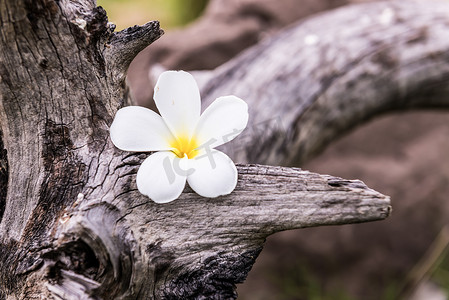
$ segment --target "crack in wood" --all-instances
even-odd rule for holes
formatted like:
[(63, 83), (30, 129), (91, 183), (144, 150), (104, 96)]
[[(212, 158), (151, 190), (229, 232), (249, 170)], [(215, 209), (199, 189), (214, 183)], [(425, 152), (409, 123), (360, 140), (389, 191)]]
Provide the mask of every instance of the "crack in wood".
[(0, 224), (5, 210), (7, 194), (8, 190), (9, 170), (8, 162), (7, 151), (4, 146), (3, 141), (3, 135), (1, 131), (0, 129)]

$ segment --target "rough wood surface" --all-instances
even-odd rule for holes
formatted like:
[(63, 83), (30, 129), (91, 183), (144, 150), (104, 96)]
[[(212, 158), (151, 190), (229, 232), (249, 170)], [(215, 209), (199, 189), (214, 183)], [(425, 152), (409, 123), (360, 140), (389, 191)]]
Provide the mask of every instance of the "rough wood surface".
[[(82, 202), (69, 212), (66, 220), (54, 235), (58, 237), (56, 249), (42, 249), (39, 256), (44, 257), (44, 266), (53, 266), (61, 272), (53, 278), (57, 283), (51, 284), (50, 289), (57, 295), (67, 294), (72, 287), (80, 284), (84, 286), (88, 294), (93, 292), (104, 297), (149, 299), (174, 299), (187, 298), (227, 299), (236, 297), (234, 284), (244, 280), (262, 247), (265, 239), (268, 235), (281, 230), (314, 226), (342, 224), (383, 219), (388, 216), (390, 209), (388, 198), (367, 188), (362, 182), (351, 181), (289, 168), (248, 165), (239, 167), (239, 179), (237, 188), (231, 196), (214, 199), (201, 199), (188, 188), (176, 202), (162, 206), (149, 201), (136, 192), (132, 174), (126, 176), (131, 191), (115, 196), (111, 202), (95, 201)], [(70, 264), (74, 264), (71, 252), (73, 248), (81, 249), (77, 256), (89, 255), (88, 245), (97, 258), (95, 266), (83, 266), (76, 271), (77, 277), (64, 271), (73, 272), (70, 265), (56, 266), (64, 257), (70, 257)], [(98, 271), (110, 267), (108, 271)]]
[[(390, 211), (389, 198), (366, 187), (363, 183), (310, 173), (299, 169), (256, 165), (238, 165), (239, 179), (236, 190), (230, 195), (213, 199), (200, 198), (187, 187), (179, 200), (166, 205), (157, 205), (137, 192), (134, 174), (147, 154), (126, 153), (115, 149), (109, 139), (108, 127), (115, 113), (127, 100), (128, 95), (124, 83), (125, 71), (131, 57), (162, 34), (156, 22), (114, 33), (103, 9), (95, 7), (95, 1), (0, 0), (0, 92), (0, 114), (1, 138), (0, 147), (0, 299), (178, 299), (182, 298), (235, 299), (235, 283), (243, 281), (268, 235), (277, 231), (305, 227), (379, 220), (387, 217)], [(251, 112), (257, 116), (256, 107)]]

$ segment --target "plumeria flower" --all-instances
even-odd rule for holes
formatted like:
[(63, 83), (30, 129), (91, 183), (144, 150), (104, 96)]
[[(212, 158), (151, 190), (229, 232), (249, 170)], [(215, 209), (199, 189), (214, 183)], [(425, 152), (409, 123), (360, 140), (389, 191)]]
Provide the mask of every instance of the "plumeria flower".
[(229, 157), (215, 148), (233, 139), (245, 129), (248, 121), (248, 107), (244, 101), (235, 96), (226, 96), (217, 98), (200, 116), (201, 102), (198, 87), (192, 75), (183, 71), (168, 71), (161, 74), (154, 89), (154, 99), (160, 115), (149, 109), (137, 106), (131, 106), (123, 108), (118, 111), (110, 128), (111, 139), (115, 146), (122, 150), (139, 152), (158, 151), (152, 154), (143, 162), (138, 171), (136, 181), (139, 191), (158, 203), (164, 203), (172, 201), (178, 198), (182, 192), (187, 181), (192, 189), (201, 196), (213, 198), (231, 193), (235, 188), (237, 181), (237, 169)]

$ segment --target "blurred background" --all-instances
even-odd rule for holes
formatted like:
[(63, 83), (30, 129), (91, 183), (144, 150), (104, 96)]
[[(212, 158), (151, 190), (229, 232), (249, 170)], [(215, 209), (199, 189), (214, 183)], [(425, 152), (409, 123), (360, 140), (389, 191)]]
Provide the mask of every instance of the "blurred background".
[[(440, 111), (416, 111), (383, 116), (358, 128), (334, 143), (318, 156), (300, 166), (311, 171), (364, 181), (370, 187), (391, 196), (394, 212), (387, 220), (381, 222), (305, 229), (283, 232), (269, 237), (265, 247), (245, 282), (238, 287), (239, 299), (305, 299), (322, 300), (398, 299), (401, 294), (406, 299), (440, 300), (449, 298), (449, 258), (447, 254), (449, 239), (448, 217), (449, 213), (449, 115)], [(139, 104), (151, 107), (153, 84), (149, 72), (157, 63), (168, 69), (201, 70), (215, 68), (261, 40), (306, 17), (341, 6), (363, 1), (349, 0), (134, 0), (102, 0), (97, 3), (105, 8), (111, 21), (120, 29), (158, 19), (166, 34), (142, 52), (131, 65), (128, 76), (132, 94)]]
[(171, 29), (184, 26), (198, 17), (207, 5), (208, 0), (131, 0), (98, 0), (97, 5), (105, 8), (108, 13), (109, 20), (118, 26), (115, 30), (121, 30), (128, 27), (136, 25), (141, 25), (151, 20), (158, 20), (163, 24), (164, 29)]

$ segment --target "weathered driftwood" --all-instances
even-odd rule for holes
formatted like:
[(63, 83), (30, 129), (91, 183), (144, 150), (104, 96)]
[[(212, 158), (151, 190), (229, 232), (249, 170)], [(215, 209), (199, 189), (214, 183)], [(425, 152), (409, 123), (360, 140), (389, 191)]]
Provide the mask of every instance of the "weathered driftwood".
[[(256, 165), (238, 165), (239, 179), (236, 190), (230, 195), (213, 199), (200, 198), (187, 187), (179, 200), (165, 205), (157, 205), (138, 193), (135, 184), (135, 172), (146, 155), (120, 152), (110, 143), (108, 128), (117, 109), (127, 102), (127, 92), (124, 83), (126, 69), (134, 54), (163, 34), (155, 21), (114, 34), (103, 9), (95, 7), (94, 1), (0, 0), (0, 92), (0, 123), (1, 127), (0, 178), (0, 299), (151, 299), (208, 298), (223, 299), (235, 297), (234, 283), (243, 281), (268, 235), (281, 230), (314, 226), (379, 220), (388, 216), (390, 209), (389, 199), (359, 182), (310, 173), (299, 169)], [(274, 72), (271, 81), (285, 81), (285, 87), (292, 93), (323, 93), (315, 99), (317, 104), (294, 103), (288, 99), (284, 108), (280, 103), (262, 106), (249, 97), (253, 120), (248, 130), (255, 132), (257, 123), (278, 116), (292, 126), (287, 132), (293, 146), (289, 151), (300, 151), (310, 155), (312, 149), (304, 135), (313, 140), (322, 135), (324, 140), (362, 119), (353, 117), (349, 122), (345, 109), (339, 109), (345, 102), (330, 101), (340, 98), (340, 93), (331, 93), (331, 78), (326, 91), (310, 87), (314, 81), (303, 73), (294, 74), (286, 67), (283, 74)], [(239, 93), (245, 85), (261, 99), (277, 99), (281, 96), (261, 79), (258, 85), (239, 77), (247, 73), (235, 67), (239, 85), (230, 84), (231, 68), (229, 64), (218, 77), (228, 89), (222, 94)], [(306, 133), (299, 130), (291, 119), (301, 109), (305, 113), (295, 116), (299, 125), (303, 119), (329, 121), (328, 126), (334, 126), (340, 115), (345, 126), (337, 126), (333, 129), (312, 122)], [(237, 153), (259, 153), (266, 148), (270, 158), (275, 147), (250, 143)], [(367, 116), (377, 112), (367, 96), (359, 101), (353, 116), (362, 110)], [(236, 60), (249, 69), (275, 67), (275, 61), (269, 64), (254, 59), (246, 65), (244, 56)], [(224, 88), (212, 78), (204, 90), (209, 99)], [(447, 24), (436, 19), (436, 30), (428, 26), (426, 36), (434, 37)], [(369, 17), (376, 18), (377, 10), (361, 6), (347, 9), (351, 12), (366, 11)], [(329, 22), (345, 15), (342, 11), (321, 16), (318, 22)], [(394, 99), (377, 90), (366, 90), (385, 102)], [(276, 53), (277, 49), (267, 43), (257, 47), (261, 56), (265, 48)], [(405, 83), (415, 82), (415, 73), (403, 73)], [(434, 7), (437, 16), (449, 8), (449, 4)], [(349, 65), (336, 70), (340, 76), (352, 70)], [(441, 43), (427, 37), (430, 50)], [(282, 44), (284, 39), (295, 38), (284, 32), (277, 40)], [(416, 4), (409, 11), (426, 11), (424, 6)], [(441, 66), (432, 70), (442, 75), (447, 68)], [(339, 56), (342, 62), (351, 60), (351, 56)], [(294, 154), (286, 151), (279, 153), (287, 158)], [(322, 106), (328, 114), (316, 114)], [(329, 65), (324, 61), (322, 67), (324, 73)], [(436, 57), (441, 64), (445, 53)], [(290, 80), (290, 76), (297, 76), (294, 85)], [(352, 88), (357, 88), (359, 83), (354, 79)], [(426, 75), (431, 79), (438, 76), (432, 73)], [(322, 50), (332, 48), (329, 42)], [(296, 28), (302, 32), (304, 23)], [(292, 54), (278, 53), (282, 57)], [(319, 52), (316, 48), (310, 55)]]

